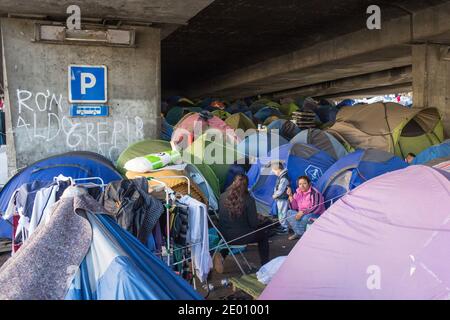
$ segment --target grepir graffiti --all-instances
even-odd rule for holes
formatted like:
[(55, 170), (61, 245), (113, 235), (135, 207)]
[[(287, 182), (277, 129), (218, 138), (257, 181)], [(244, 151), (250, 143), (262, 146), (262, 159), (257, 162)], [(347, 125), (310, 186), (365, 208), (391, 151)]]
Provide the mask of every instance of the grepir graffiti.
[(73, 150), (88, 150), (97, 152), (107, 157), (112, 160), (115, 160), (120, 152), (130, 144), (144, 138), (144, 121), (138, 116), (130, 118), (126, 117), (119, 120), (105, 119), (88, 120), (87, 118), (79, 119), (73, 119), (63, 114), (68, 114), (68, 107), (63, 108), (63, 95), (52, 93), (48, 90), (41, 92), (33, 93), (27, 90), (17, 89), (17, 98), (18, 116), (16, 121), (14, 130), (17, 134), (21, 133), (21, 138), (28, 137), (30, 142), (53, 142), (61, 140), (68, 149)]

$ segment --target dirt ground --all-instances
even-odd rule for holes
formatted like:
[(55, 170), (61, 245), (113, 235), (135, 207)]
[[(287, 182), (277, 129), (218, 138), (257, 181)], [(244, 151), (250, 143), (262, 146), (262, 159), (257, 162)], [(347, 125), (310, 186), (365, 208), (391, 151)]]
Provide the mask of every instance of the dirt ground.
[[(204, 288), (197, 287), (197, 291), (208, 300), (239, 299), (251, 299), (251, 297), (241, 291), (233, 292), (231, 286), (225, 287), (220, 283), (224, 279), (229, 279), (233, 277), (240, 277), (242, 274), (234, 260), (231, 256), (228, 256), (225, 261), (224, 266), (224, 273), (220, 274), (214, 271), (210, 274), (209, 283), (213, 285), (214, 289), (208, 294)], [(288, 236), (276, 235), (270, 238), (270, 260), (280, 256), (287, 256), (298, 241), (291, 241), (287, 240)], [(250, 265), (254, 268), (251, 272), (241, 257), (237, 255), (238, 260), (243, 268), (248, 274), (256, 272), (261, 267), (258, 252), (257, 244), (247, 245), (247, 248), (244, 254)]]

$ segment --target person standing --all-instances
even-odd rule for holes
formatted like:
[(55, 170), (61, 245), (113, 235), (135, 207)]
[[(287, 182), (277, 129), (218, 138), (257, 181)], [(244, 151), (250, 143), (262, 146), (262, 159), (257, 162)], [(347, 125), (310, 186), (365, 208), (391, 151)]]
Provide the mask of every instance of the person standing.
[(289, 197), (287, 193), (290, 183), (288, 175), (288, 171), (280, 161), (276, 161), (271, 163), (271, 167), (272, 171), (277, 177), (276, 183), (272, 197), (275, 202), (277, 211), (278, 219), (280, 224), (280, 228), (277, 234), (287, 234), (289, 231), (289, 227), (288, 223), (286, 219), (289, 208)]

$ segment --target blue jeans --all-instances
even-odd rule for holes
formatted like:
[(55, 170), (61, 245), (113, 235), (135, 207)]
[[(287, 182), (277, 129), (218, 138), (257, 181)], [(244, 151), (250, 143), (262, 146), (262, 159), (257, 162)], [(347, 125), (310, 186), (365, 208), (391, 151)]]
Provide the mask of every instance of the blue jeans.
[(304, 214), (300, 220), (296, 220), (295, 217), (298, 212), (299, 211), (293, 210), (289, 210), (287, 214), (288, 218), (287, 220), (290, 226), (296, 234), (301, 236), (306, 230), (307, 225), (309, 220), (312, 218), (316, 219), (321, 215), (317, 214)]

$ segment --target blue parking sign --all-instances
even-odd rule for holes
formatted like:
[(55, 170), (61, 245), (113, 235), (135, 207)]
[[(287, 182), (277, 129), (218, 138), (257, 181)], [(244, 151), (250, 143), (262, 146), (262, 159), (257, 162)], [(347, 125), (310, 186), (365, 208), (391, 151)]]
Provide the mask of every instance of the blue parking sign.
[(103, 103), (107, 102), (107, 70), (106, 66), (98, 66), (76, 65), (69, 65), (68, 72), (69, 103)]

